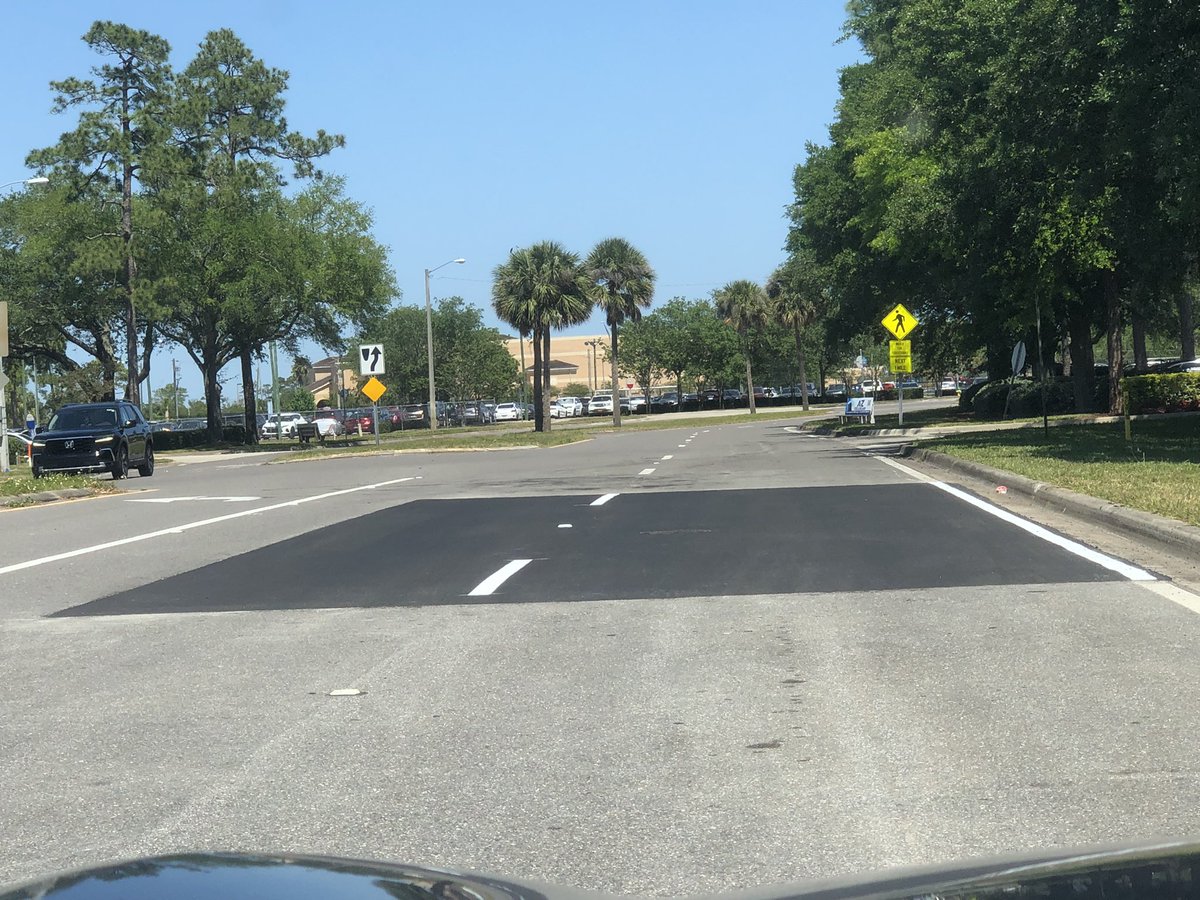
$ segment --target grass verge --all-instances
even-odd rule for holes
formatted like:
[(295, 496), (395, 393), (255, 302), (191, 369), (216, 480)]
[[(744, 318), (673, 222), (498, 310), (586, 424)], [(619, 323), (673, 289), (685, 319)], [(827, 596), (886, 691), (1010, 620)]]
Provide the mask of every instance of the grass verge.
[[(119, 489), (108, 480), (100, 480), (87, 476), (48, 475), (35, 479), (30, 475), (17, 472), (0, 476), (0, 498), (20, 497), (50, 491), (72, 488), (88, 490), (92, 494), (105, 494), (114, 493)], [(22, 504), (5, 503), (6, 507)]]
[(460, 434), (426, 433), (421, 436), (381, 443), (378, 447), (373, 442), (350, 445), (313, 447), (272, 460), (272, 464), (363, 454), (388, 454), (407, 451), (474, 450), (509, 449), (529, 447), (554, 447), (591, 439), (595, 431), (569, 430), (538, 434), (530, 431), (487, 434)]
[(1132, 442), (1125, 442), (1123, 423), (1061, 425), (1050, 430), (1048, 439), (1040, 429), (997, 431), (959, 435), (920, 442), (920, 446), (1138, 509), (1200, 526), (1200, 418), (1134, 421)]

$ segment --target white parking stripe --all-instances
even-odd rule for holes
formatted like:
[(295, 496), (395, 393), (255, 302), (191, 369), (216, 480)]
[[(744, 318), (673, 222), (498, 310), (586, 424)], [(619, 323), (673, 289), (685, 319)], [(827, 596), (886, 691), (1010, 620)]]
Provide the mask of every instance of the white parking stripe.
[(929, 484), (981, 510), (1021, 529), (1032, 535), (1134, 581), (1156, 582), (1156, 577), (1148, 572), (1101, 553), (1070, 539), (1057, 534), (968, 493), (887, 458), (868, 453), (868, 455), (919, 480)]
[(619, 495), (618, 493), (611, 493), (600, 496), (589, 505), (593, 506), (600, 506), (604, 505)]
[(490, 595), (514, 574), (530, 563), (532, 559), (518, 559), (511, 561), (491, 575), (469, 592), (468, 596), (486, 596)]
[(151, 532), (135, 535), (120, 539), (0, 567), (0, 575), (6, 574), (92, 553), (168, 535), (179, 534), (197, 528), (310, 502), (410, 481), (415, 478), (408, 477), (315, 495), (292, 501), (283, 502), (187, 523)]
[(639, 475), (648, 475), (654, 473), (657, 467), (647, 467), (639, 472)]

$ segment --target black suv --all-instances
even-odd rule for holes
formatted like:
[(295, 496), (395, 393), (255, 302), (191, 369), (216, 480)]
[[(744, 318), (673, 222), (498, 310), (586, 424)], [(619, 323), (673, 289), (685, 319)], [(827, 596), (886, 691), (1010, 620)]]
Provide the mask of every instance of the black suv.
[(122, 401), (109, 402), (65, 405), (56, 412), (45, 429), (39, 429), (34, 438), (32, 449), (32, 473), (35, 478), (49, 472), (110, 472), (114, 480), (126, 477), (132, 464), (144, 478), (154, 473), (154, 459), (150, 427), (136, 406)]

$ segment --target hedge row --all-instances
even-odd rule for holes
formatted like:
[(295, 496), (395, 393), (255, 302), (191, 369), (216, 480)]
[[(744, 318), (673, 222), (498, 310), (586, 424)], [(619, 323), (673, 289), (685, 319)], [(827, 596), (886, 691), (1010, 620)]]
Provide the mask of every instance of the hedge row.
[[(877, 400), (884, 401), (890, 400), (892, 401), (897, 400), (897, 391), (894, 389), (880, 389), (873, 394)], [(904, 388), (904, 399), (923, 399), (925, 395), (924, 387)]]
[[(194, 448), (209, 445), (208, 432), (204, 429), (174, 432), (170, 431), (159, 431), (154, 433), (152, 437), (154, 448), (158, 451), (167, 451)], [(244, 444), (246, 433), (244, 425), (225, 425), (222, 432), (222, 442), (228, 444)]]
[(1146, 375), (1130, 377), (1121, 380), (1129, 414), (1158, 413), (1200, 410), (1200, 373), (1176, 373), (1174, 374)]
[[(1008, 403), (1008, 417), (1013, 418), (1035, 417), (1042, 414), (1041, 383), (1037, 381), (1018, 380), (1013, 383), (1009, 398), (1009, 384), (1006, 379), (987, 383), (973, 395), (972, 409), (978, 419), (999, 419), (1004, 417), (1006, 398)], [(1069, 379), (1058, 378), (1046, 382), (1046, 412), (1051, 415), (1069, 413), (1075, 410), (1074, 388)]]

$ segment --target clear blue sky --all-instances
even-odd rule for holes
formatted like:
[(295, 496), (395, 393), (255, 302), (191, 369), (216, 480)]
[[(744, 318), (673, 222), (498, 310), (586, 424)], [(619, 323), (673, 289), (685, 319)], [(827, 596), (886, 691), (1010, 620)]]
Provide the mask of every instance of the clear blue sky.
[[(782, 259), (793, 167), (803, 159), (805, 142), (825, 140), (836, 102), (838, 70), (860, 57), (856, 43), (837, 43), (845, 13), (843, 0), (688, 0), (586, 3), (486, 2), (211, 0), (204, 2), (42, 0), (6, 9), (6, 96), (0, 181), (22, 177), (26, 152), (50, 144), (73, 124), (70, 114), (52, 115), (50, 80), (85, 75), (98, 58), (79, 39), (95, 19), (110, 19), (155, 32), (171, 42), (174, 65), (183, 68), (208, 30), (231, 27), (265, 63), (290, 71), (287, 116), (292, 128), (344, 133), (348, 142), (323, 167), (348, 178), (348, 192), (375, 210), (377, 239), (389, 247), (404, 303), (423, 303), (423, 269), (462, 255), (469, 261), (436, 274), (434, 296), (462, 295), (498, 326), (490, 306), (490, 273), (513, 247), (552, 238), (583, 254), (601, 237), (622, 235), (643, 250), (658, 273), (657, 303), (678, 295), (701, 297), (733, 278), (764, 279)], [(183, 381), (193, 397), (201, 393), (194, 365), (176, 348)], [(153, 383), (169, 378), (170, 352), (155, 357)], [(577, 331), (602, 331), (599, 317)]]

